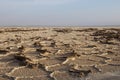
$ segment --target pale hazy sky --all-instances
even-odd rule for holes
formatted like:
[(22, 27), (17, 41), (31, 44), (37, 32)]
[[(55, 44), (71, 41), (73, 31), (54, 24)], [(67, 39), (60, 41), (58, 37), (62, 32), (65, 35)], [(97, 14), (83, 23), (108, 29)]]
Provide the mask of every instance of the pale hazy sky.
[(0, 0), (0, 25), (56, 25), (60, 26), (73, 25), (73, 26), (76, 25), (82, 26), (83, 25), (120, 25), (120, 0)]

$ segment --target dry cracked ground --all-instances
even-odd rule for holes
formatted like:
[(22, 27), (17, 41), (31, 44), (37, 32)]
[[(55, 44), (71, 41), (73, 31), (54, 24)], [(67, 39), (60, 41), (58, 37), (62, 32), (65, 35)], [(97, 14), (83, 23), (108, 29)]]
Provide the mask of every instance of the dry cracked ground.
[(120, 80), (120, 28), (0, 28), (0, 80)]

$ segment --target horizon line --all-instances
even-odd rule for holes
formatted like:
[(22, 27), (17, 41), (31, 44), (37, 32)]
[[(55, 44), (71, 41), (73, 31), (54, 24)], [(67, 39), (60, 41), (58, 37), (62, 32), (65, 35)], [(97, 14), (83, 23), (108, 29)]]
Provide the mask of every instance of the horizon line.
[(120, 27), (120, 25), (0, 25), (0, 27)]

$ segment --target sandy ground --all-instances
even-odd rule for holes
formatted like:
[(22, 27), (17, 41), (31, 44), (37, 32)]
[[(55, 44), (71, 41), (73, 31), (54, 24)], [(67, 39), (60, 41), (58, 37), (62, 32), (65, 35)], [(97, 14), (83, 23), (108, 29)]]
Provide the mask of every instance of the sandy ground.
[(120, 80), (120, 28), (0, 28), (0, 80)]

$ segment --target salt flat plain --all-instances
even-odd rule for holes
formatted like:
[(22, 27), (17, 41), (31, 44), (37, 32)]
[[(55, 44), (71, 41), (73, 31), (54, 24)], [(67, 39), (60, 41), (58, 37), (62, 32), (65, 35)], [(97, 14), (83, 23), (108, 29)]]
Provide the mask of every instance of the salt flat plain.
[(119, 80), (120, 78), (120, 28), (32, 28), (26, 27), (28, 28), (0, 28), (0, 80)]

